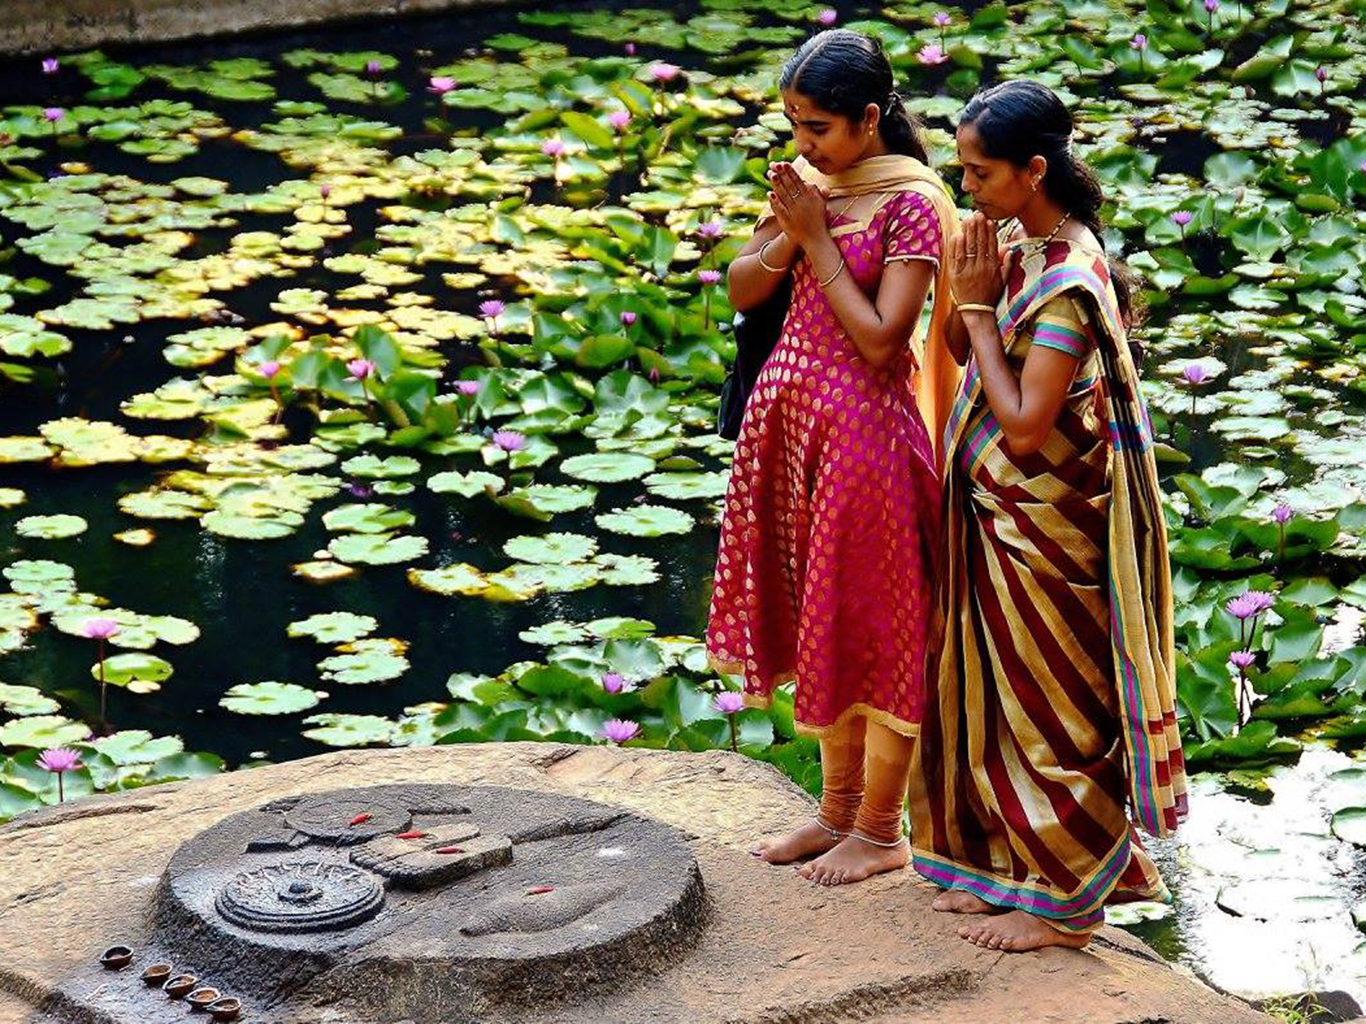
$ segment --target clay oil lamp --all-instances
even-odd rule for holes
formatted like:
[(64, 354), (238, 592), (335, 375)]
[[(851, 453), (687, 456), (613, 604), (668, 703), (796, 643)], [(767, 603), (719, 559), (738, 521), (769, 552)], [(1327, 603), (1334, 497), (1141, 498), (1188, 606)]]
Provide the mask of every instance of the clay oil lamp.
[(133, 960), (133, 950), (129, 946), (120, 944), (109, 947), (100, 957), (100, 963), (106, 970), (118, 970), (127, 966)]
[(172, 965), (168, 963), (155, 963), (144, 969), (141, 975), (142, 982), (150, 986), (160, 986), (168, 980), (172, 972)]
[(235, 997), (228, 996), (218, 999), (207, 1007), (209, 1013), (215, 1021), (233, 1021), (239, 1016), (241, 1009), (241, 1001)]
[(197, 986), (198, 980), (196, 976), (188, 974), (183, 974), (170, 978), (162, 987), (163, 991), (171, 998), (178, 999), (184, 996)]
[(222, 993), (217, 989), (209, 986), (194, 989), (185, 998), (193, 1010), (204, 1010), (222, 997)]

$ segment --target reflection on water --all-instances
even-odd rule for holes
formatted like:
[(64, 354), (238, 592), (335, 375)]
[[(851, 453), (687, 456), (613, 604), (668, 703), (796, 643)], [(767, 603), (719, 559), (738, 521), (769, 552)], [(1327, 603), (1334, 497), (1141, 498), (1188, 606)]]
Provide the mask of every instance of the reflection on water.
[[(1353, 920), (1358, 914), (1366, 922), (1366, 851), (1332, 834), (1332, 814), (1343, 807), (1366, 806), (1366, 762), (1322, 746), (1307, 750), (1296, 765), (1274, 768), (1266, 778), (1267, 791), (1251, 797), (1217, 774), (1198, 775), (1193, 780), (1190, 817), (1177, 837), (1150, 845), (1178, 899), (1173, 915), (1132, 925), (1131, 930), (1168, 957), (1186, 964), (1220, 988), (1254, 998), (1306, 991), (1342, 990), (1366, 1004), (1366, 939)], [(1127, 921), (1135, 912), (1122, 907), (1111, 919)]]

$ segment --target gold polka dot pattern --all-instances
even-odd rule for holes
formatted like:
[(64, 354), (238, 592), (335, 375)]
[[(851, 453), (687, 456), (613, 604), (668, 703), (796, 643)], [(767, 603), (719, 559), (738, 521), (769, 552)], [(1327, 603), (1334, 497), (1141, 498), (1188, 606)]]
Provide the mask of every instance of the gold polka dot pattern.
[[(764, 705), (776, 684), (796, 678), (795, 719), (804, 732), (820, 734), (856, 706), (899, 731), (913, 731), (921, 716), (933, 552), (938, 536), (940, 490), (930, 442), (909, 382), (914, 366), (909, 344), (889, 367), (879, 370), (864, 361), (833, 312), (807, 260), (794, 268), (792, 301), (781, 338), (755, 384), (736, 446), (717, 558), (707, 643), (713, 664), (744, 676), (748, 702)], [(886, 262), (894, 258), (939, 257), (940, 229), (928, 201), (904, 192), (882, 206), (865, 229), (834, 233), (855, 282), (873, 298)]]

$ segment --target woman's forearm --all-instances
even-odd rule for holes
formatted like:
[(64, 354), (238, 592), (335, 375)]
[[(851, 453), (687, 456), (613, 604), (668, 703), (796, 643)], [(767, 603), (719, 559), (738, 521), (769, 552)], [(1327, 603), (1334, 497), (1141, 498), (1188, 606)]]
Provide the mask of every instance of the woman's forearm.
[(971, 344), (967, 328), (962, 314), (955, 308), (948, 316), (945, 327), (945, 336), (948, 349), (958, 365), (963, 366), (966, 362), (971, 350)]
[(843, 256), (834, 240), (827, 235), (812, 245), (812, 251), (808, 254), (818, 281), (828, 281), (823, 287), (832, 309), (863, 359), (875, 368), (888, 366), (905, 345), (909, 336), (896, 325), (888, 322), (856, 282), (847, 267), (841, 269)]
[(741, 255), (731, 262), (728, 272), (728, 294), (731, 306), (739, 312), (748, 312), (758, 307), (774, 294), (789, 274), (791, 266), (801, 251), (783, 232), (753, 252)]
[(965, 331), (977, 361), (978, 372), (987, 401), (1003, 432), (1011, 440), (1020, 439), (1030, 432), (1023, 418), (1022, 395), (1019, 380), (1007, 361), (995, 317), (984, 312), (973, 311), (957, 315), (965, 325)]

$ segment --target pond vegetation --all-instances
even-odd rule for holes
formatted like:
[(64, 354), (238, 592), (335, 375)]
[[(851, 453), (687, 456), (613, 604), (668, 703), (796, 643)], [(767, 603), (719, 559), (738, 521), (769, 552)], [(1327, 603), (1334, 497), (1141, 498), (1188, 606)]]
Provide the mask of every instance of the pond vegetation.
[[(1082, 149), (1110, 190), (1107, 239), (1146, 280), (1146, 390), (1161, 443), (1178, 609), (1179, 687), (1188, 760), (1201, 770), (1191, 832), (1159, 850), (1183, 895), (1175, 919), (1152, 907), (1117, 915), (1164, 950), (1245, 991), (1273, 992), (1328, 983), (1366, 994), (1361, 846), (1366, 845), (1366, 771), (1352, 759), (1366, 731), (1366, 458), (1366, 261), (1365, 2), (1044, 0), (963, 7), (901, 2), (833, 9), (792, 0), (703, 0), (658, 10), (616, 5), (492, 12), (239, 41), (12, 61), (0, 81), (0, 777), (0, 818), (76, 797), (352, 746), (532, 739), (739, 751), (773, 762), (809, 790), (820, 785), (815, 742), (794, 736), (790, 695), (768, 712), (735, 708), (699, 644), (730, 446), (711, 432), (717, 392), (733, 352), (721, 275), (762, 205), (765, 166), (788, 142), (773, 83), (776, 64), (815, 27), (835, 22), (880, 36), (951, 183), (953, 115), (981, 82), (1027, 75), (1054, 87), (1078, 110)], [(1287, 968), (1260, 972), (1227, 930), (1267, 926), (1254, 958)], [(76, 750), (80, 762), (39, 760), (59, 746)]]

